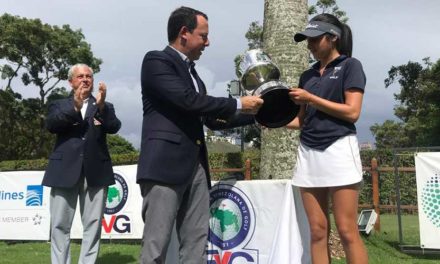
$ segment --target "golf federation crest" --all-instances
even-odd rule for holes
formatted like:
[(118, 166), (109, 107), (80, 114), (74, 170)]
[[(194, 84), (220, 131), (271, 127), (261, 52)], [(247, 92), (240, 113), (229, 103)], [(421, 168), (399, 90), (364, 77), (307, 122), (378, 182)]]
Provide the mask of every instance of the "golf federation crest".
[(240, 249), (244, 249), (251, 239), (255, 230), (255, 223), (256, 219), (254, 209), (247, 195), (239, 189), (230, 184), (218, 184), (213, 187), (210, 194), (210, 219), (209, 226), (210, 228), (209, 241), (220, 250)]
[(113, 185), (109, 186), (107, 195), (105, 208), (104, 211), (105, 214), (110, 215), (115, 214), (122, 210), (126, 203), (128, 198), (128, 187), (127, 183), (123, 177), (120, 174), (114, 173), (114, 175), (116, 183)]

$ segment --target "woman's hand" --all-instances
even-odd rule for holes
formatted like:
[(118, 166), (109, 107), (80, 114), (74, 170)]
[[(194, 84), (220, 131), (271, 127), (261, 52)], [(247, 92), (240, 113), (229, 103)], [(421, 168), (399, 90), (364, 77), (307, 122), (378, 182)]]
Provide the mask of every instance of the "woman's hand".
[(311, 98), (313, 95), (304, 89), (300, 88), (291, 88), (289, 92), (289, 96), (292, 101), (299, 105), (304, 105), (310, 102)]

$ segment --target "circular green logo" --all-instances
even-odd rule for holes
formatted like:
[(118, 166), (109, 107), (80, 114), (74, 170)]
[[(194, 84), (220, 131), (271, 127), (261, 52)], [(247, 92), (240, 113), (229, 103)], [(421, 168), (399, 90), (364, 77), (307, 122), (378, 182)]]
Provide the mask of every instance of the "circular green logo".
[(230, 200), (224, 199), (215, 201), (210, 207), (211, 214), (210, 225), (211, 231), (216, 235), (223, 240), (229, 240), (235, 237), (238, 233), (242, 225), (242, 215), (238, 205)]
[(422, 199), (422, 203), (423, 211), (429, 220), (438, 228), (440, 228), (440, 178), (437, 174), (428, 180), (423, 189), (421, 197)]
[(108, 190), (106, 202), (104, 210), (104, 213), (108, 215), (115, 214), (122, 210), (122, 209), (125, 205), (128, 199), (128, 185), (123, 176), (117, 173), (114, 173), (115, 180), (115, 184), (108, 187)]

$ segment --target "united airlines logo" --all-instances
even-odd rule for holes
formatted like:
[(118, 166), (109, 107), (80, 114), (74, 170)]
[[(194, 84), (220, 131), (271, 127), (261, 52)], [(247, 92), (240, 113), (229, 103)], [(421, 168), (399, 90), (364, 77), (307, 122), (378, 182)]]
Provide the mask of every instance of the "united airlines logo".
[[(246, 246), (252, 238), (255, 230), (255, 226), (256, 219), (254, 209), (249, 199), (244, 192), (232, 185), (226, 184), (218, 184), (211, 189), (210, 198), (210, 219), (209, 226), (210, 228), (209, 241), (212, 245), (210, 250), (208, 250), (208, 259), (214, 259), (215, 261), (210, 263), (233, 263), (233, 259), (238, 257), (246, 259), (247, 263), (258, 263), (258, 250), (250, 249), (246, 248)], [(219, 262), (220, 258), (224, 260)]]
[(41, 224), (43, 217), (37, 213), (32, 219), (35, 226), (36, 225), (41, 225)]
[(43, 204), (43, 186), (41, 185), (29, 185), (27, 186), (26, 199), (26, 206), (42, 206)]
[(434, 226), (440, 229), (440, 176), (436, 173), (435, 176), (431, 177), (426, 183), (422, 191), (422, 205), (423, 211)]

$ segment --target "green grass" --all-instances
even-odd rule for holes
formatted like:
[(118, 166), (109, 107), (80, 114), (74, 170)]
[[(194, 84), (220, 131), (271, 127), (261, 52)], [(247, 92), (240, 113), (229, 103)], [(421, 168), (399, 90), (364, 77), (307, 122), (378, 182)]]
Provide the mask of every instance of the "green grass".
[[(397, 215), (381, 215), (380, 219), (381, 231), (372, 234), (368, 236), (364, 236), (364, 242), (367, 248), (370, 264), (429, 264), (440, 263), (440, 255), (423, 255), (405, 254), (399, 250), (399, 239)], [(418, 215), (402, 215), (403, 245), (420, 245)], [(345, 263), (344, 259), (339, 260), (335, 260), (331, 263)]]
[[(364, 241), (368, 251), (369, 259), (369, 263), (376, 264), (429, 264), (440, 263), (440, 255), (412, 255), (403, 253), (399, 250), (398, 239), (397, 215), (382, 215), (380, 219), (381, 221), (381, 231), (364, 237)], [(46, 242), (21, 242), (13, 243), (5, 241), (0, 241), (0, 263), (4, 264), (9, 263), (31, 263), (35, 264), (44, 263), (50, 263), (50, 244)], [(138, 263), (140, 248), (140, 241), (131, 242), (114, 240), (110, 242), (105, 240), (101, 244), (101, 249), (97, 263), (106, 264), (119, 264)], [(419, 245), (418, 215), (402, 215), (403, 239), (404, 245)], [(71, 247), (72, 259), (72, 263), (77, 263), (80, 247), (79, 243), (74, 242)], [(344, 259), (335, 260), (331, 263), (345, 263)]]
[[(23, 263), (44, 264), (50, 263), (50, 243), (46, 242), (16, 242), (0, 241), (0, 263), (3, 264), (24, 264)], [(103, 240), (101, 244), (100, 251), (97, 264), (118, 264), (139, 263), (140, 241), (129, 242), (111, 241)], [(78, 263), (78, 259), (80, 251), (80, 242), (73, 242), (71, 245), (72, 263)]]

